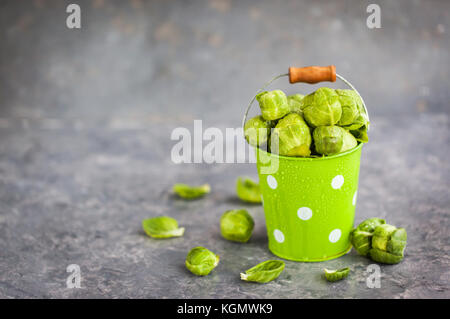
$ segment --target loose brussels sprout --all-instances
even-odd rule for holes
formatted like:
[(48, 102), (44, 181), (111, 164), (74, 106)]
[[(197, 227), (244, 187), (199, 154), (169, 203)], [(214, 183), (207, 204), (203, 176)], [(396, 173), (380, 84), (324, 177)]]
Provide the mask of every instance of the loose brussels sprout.
[(209, 184), (205, 184), (197, 187), (184, 184), (175, 184), (173, 187), (173, 191), (181, 197), (185, 199), (193, 199), (201, 197), (210, 192), (210, 188)]
[(313, 127), (335, 125), (340, 120), (342, 113), (342, 108), (340, 103), (338, 94), (332, 89), (323, 87), (325, 88), (320, 88), (314, 92), (304, 97), (302, 101), (302, 109), (305, 119), (309, 125)]
[(372, 243), (372, 248), (369, 253), (371, 258), (375, 261), (388, 264), (392, 264), (399, 263), (403, 258), (404, 254), (404, 250), (406, 246), (407, 234), (405, 228), (400, 228), (398, 229), (394, 226), (385, 224), (376, 227), (373, 234)]
[(400, 262), (403, 258), (404, 254), (404, 250), (406, 246), (407, 234), (405, 228), (395, 228), (397, 227), (385, 223), (384, 219), (375, 218), (371, 218), (362, 223), (350, 233), (350, 239), (355, 249), (362, 255), (371, 257), (371, 259), (377, 262), (389, 264), (394, 264)]
[(259, 184), (248, 178), (239, 177), (237, 180), (236, 185), (236, 190), (238, 197), (242, 200), (246, 202), (257, 203), (261, 203), (261, 193)]
[(189, 270), (194, 274), (200, 276), (206, 276), (218, 265), (219, 261), (219, 256), (215, 254), (209, 250), (203, 247), (195, 247), (189, 252), (186, 258), (185, 264), (188, 270)]
[(277, 154), (289, 156), (301, 156), (305, 157), (310, 155), (311, 135), (309, 127), (304, 121), (302, 116), (296, 113), (291, 113), (279, 120), (272, 133), (272, 137), (269, 142), (270, 142), (271, 151)]
[(314, 129), (313, 134), (314, 143), (316, 152), (320, 154), (327, 155), (331, 155), (339, 153), (344, 152), (353, 148), (357, 145), (357, 142), (353, 135), (344, 129), (338, 126), (321, 126)]
[(230, 210), (225, 212), (222, 216), (220, 220), (220, 227), (222, 236), (227, 240), (245, 243), (250, 239), (254, 226), (254, 221), (250, 214), (245, 210), (242, 209), (238, 210)]
[(268, 260), (257, 265), (240, 274), (241, 279), (245, 281), (249, 281), (261, 283), (266, 283), (271, 281), (277, 278), (281, 273), (284, 270), (285, 264), (283, 261), (277, 260)]
[(271, 122), (267, 121), (261, 116), (257, 116), (250, 119), (245, 123), (244, 128), (244, 134), (247, 141), (250, 145), (257, 147), (266, 142), (267, 142), (271, 127)]
[(344, 268), (336, 270), (332, 270), (324, 269), (325, 275), (326, 280), (330, 282), (335, 282), (343, 279), (347, 277), (349, 273), (350, 269), (347, 267), (345, 268)]
[(265, 120), (274, 120), (279, 119), (286, 115), (290, 111), (289, 106), (287, 98), (284, 92), (280, 90), (269, 91), (271, 92), (266, 91), (262, 92), (256, 95), (256, 99), (259, 103), (262, 115)]
[(290, 111), (292, 113), (302, 113), (301, 109), (302, 105), (301, 101), (303, 100), (304, 96), (305, 95), (299, 94), (295, 94), (287, 97), (288, 102)]
[(173, 218), (165, 216), (161, 216), (159, 217), (150, 218), (142, 220), (142, 226), (146, 234), (151, 237), (156, 238), (164, 238), (179, 237), (184, 234), (184, 228), (178, 228), (178, 222)]
[(338, 123), (339, 126), (343, 126), (350, 125), (355, 122), (360, 113), (360, 109), (362, 109), (362, 102), (358, 94), (353, 90), (341, 90), (337, 89), (339, 90), (335, 90), (339, 97), (339, 101), (341, 105), (342, 109), (342, 114), (340, 119)]
[(350, 236), (350, 240), (353, 246), (358, 253), (364, 256), (368, 255), (370, 250), (372, 247), (372, 238), (374, 231), (377, 226), (385, 224), (385, 220), (377, 218), (371, 218), (364, 221), (351, 231)]

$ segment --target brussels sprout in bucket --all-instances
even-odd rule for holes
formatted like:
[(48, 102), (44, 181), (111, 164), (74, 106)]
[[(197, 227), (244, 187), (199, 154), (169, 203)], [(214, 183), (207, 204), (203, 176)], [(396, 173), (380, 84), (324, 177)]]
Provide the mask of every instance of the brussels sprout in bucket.
[(369, 123), (368, 116), (362, 100), (357, 92), (353, 90), (334, 89), (323, 87), (307, 95), (295, 94), (287, 97), (283, 91), (279, 90), (261, 92), (254, 97), (259, 103), (262, 115), (254, 117), (244, 123), (244, 134), (248, 143), (255, 147), (261, 147), (267, 143), (271, 153), (285, 156), (298, 157), (319, 157), (332, 155), (345, 152), (354, 148), (360, 143), (368, 143), (367, 131)]

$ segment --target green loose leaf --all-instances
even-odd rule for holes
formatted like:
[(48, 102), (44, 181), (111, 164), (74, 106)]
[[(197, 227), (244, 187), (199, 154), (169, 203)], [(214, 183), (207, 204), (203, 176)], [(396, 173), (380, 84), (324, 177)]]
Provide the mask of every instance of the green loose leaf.
[(208, 184), (204, 184), (200, 186), (192, 186), (184, 184), (175, 184), (173, 187), (173, 191), (177, 194), (182, 198), (187, 199), (195, 199), (201, 197), (210, 192), (210, 185)]
[(310, 130), (302, 116), (296, 113), (291, 113), (279, 120), (273, 131), (270, 141), (270, 145), (272, 153), (288, 156), (300, 156), (305, 157), (311, 154), (310, 148), (312, 140)]
[(274, 90), (269, 92), (267, 91), (262, 92), (256, 95), (256, 99), (259, 103), (260, 109), (261, 109), (262, 117), (266, 120), (276, 120), (281, 118), (287, 114), (290, 110), (287, 98), (284, 92), (280, 90)]
[(302, 103), (301, 103), (304, 97), (304, 95), (300, 94), (295, 94), (287, 97), (288, 102), (290, 111), (292, 113), (302, 113), (301, 106), (302, 108)]
[(250, 119), (245, 123), (244, 128), (244, 135), (248, 143), (253, 146), (258, 147), (264, 143), (267, 142), (271, 127), (271, 122), (264, 120), (263, 116), (258, 116)]
[(285, 262), (278, 260), (268, 260), (257, 265), (240, 274), (241, 280), (262, 283), (266, 283), (271, 281), (277, 278), (285, 268)]
[(324, 269), (325, 275), (326, 280), (330, 282), (335, 282), (343, 279), (347, 277), (349, 273), (350, 269), (347, 267), (345, 268), (344, 268), (336, 270), (332, 270)]
[(403, 257), (404, 256), (401, 256), (395, 255), (385, 251), (380, 250), (376, 248), (372, 248), (369, 253), (371, 259), (375, 261), (380, 263), (391, 264), (396, 264), (402, 261)]
[(342, 108), (340, 103), (338, 94), (332, 89), (323, 87), (304, 97), (302, 101), (302, 109), (305, 119), (310, 126), (314, 127), (335, 125), (340, 120), (342, 113)]
[(150, 218), (142, 220), (142, 226), (146, 234), (151, 237), (156, 238), (164, 238), (179, 237), (184, 234), (184, 228), (179, 228), (177, 221), (173, 218), (165, 216), (161, 216), (159, 217)]
[(200, 276), (206, 276), (218, 265), (220, 257), (209, 250), (203, 247), (195, 247), (189, 252), (186, 258), (185, 264), (188, 270), (189, 270), (194, 274)]
[(251, 237), (254, 226), (254, 221), (250, 214), (245, 210), (241, 209), (239, 210), (230, 210), (225, 212), (222, 216), (220, 220), (220, 225), (221, 233), (224, 238), (228, 240), (233, 241), (244, 243), (248, 241)]
[(254, 182), (254, 181), (249, 178), (245, 177), (240, 177), (237, 179), (236, 186), (236, 191), (239, 198), (243, 201), (253, 203), (261, 203), (261, 193), (259, 183)]
[(377, 218), (371, 218), (364, 221), (351, 231), (350, 236), (350, 240), (353, 246), (358, 253), (364, 256), (368, 255), (370, 250), (372, 247), (372, 238), (374, 231), (377, 226), (385, 224), (385, 220)]

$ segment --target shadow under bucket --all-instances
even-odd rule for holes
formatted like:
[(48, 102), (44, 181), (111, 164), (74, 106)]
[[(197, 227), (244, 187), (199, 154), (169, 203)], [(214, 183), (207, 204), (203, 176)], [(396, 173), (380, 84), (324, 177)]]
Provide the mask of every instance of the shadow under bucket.
[(282, 258), (296, 261), (309, 262), (324, 261), (342, 256), (350, 250), (351, 246), (349, 235), (353, 226), (358, 185), (358, 181), (362, 143), (349, 151), (331, 156), (316, 158), (286, 157), (269, 153), (261, 149), (256, 148), (257, 165), (263, 201), (270, 252)]

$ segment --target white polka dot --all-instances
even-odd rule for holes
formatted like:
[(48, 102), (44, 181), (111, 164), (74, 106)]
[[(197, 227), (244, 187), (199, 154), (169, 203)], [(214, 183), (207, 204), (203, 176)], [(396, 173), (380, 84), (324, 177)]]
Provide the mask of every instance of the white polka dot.
[(277, 181), (272, 175), (268, 175), (267, 178), (267, 184), (268, 184), (270, 188), (275, 189), (277, 188)]
[(330, 242), (335, 243), (340, 239), (341, 235), (341, 230), (339, 229), (334, 229), (334, 230), (330, 232), (329, 236), (329, 240)]
[(276, 229), (275, 228), (273, 235), (274, 233), (275, 240), (280, 243), (284, 242), (284, 235), (280, 230)]
[(355, 206), (356, 205), (357, 195), (357, 191), (355, 191), (352, 201), (353, 205)]
[(310, 219), (312, 216), (312, 210), (310, 208), (306, 207), (302, 207), (298, 209), (297, 214), (300, 219), (305, 220), (305, 221)]
[(334, 177), (331, 183), (332, 188), (335, 189), (340, 189), (342, 186), (344, 182), (344, 177), (342, 175), (338, 175)]

